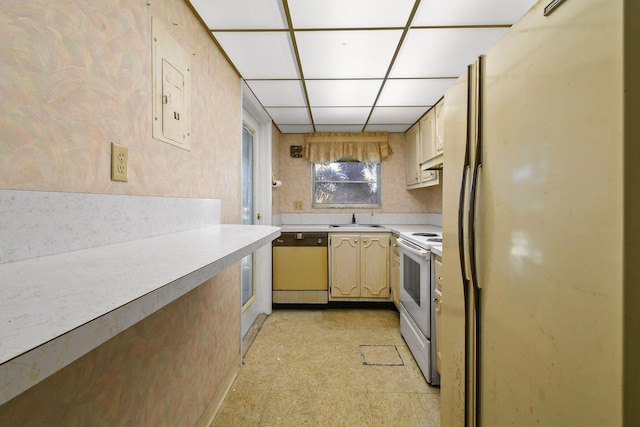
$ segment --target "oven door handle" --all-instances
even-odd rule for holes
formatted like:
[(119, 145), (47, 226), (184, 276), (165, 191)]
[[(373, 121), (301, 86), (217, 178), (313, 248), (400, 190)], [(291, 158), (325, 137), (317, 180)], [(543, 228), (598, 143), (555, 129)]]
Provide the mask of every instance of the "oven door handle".
[(425, 258), (429, 255), (429, 251), (421, 248), (401, 238), (397, 238), (397, 242), (401, 248), (407, 251), (420, 257)]

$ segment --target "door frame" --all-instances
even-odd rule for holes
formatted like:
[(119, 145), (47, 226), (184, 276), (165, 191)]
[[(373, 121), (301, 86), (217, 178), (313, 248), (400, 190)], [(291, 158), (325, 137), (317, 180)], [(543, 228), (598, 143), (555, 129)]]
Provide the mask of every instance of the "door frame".
[[(241, 129), (245, 124), (247, 115), (252, 118), (255, 123), (246, 123), (253, 129), (257, 122), (254, 138), (254, 219), (253, 224), (262, 225), (272, 225), (272, 164), (271, 160), (272, 150), (272, 123), (271, 119), (244, 81), (241, 79), (241, 91), (242, 95), (241, 110)], [(254, 275), (256, 295), (254, 300), (245, 310), (241, 310), (241, 340), (260, 314), (271, 314), (272, 306), (272, 256), (271, 245), (266, 245), (254, 252)], [(261, 218), (257, 220), (257, 213)]]

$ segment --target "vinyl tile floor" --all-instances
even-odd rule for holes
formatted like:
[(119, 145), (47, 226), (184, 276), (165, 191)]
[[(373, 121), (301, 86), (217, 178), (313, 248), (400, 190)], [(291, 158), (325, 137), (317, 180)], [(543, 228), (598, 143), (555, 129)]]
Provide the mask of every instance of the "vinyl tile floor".
[(439, 406), (440, 390), (426, 382), (399, 331), (399, 316), (396, 311), (385, 309), (285, 309), (274, 311), (266, 320), (244, 358), (242, 367), (212, 424), (213, 427), (242, 426), (306, 426), (390, 427), (436, 427), (440, 425)]

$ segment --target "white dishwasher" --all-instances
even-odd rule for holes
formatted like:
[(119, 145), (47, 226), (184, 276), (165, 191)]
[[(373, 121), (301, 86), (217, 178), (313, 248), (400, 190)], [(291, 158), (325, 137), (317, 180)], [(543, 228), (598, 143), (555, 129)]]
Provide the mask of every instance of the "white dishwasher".
[(272, 245), (273, 255), (273, 288), (272, 303), (277, 304), (328, 304), (328, 233), (316, 232), (301, 233), (297, 232), (283, 232), (280, 237), (274, 240)]

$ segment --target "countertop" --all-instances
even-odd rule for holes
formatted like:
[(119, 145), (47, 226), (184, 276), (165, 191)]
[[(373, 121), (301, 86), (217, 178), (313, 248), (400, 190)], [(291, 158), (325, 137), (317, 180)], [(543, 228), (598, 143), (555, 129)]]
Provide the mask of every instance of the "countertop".
[(342, 224), (338, 227), (330, 225), (306, 224), (293, 224), (289, 225), (281, 225), (282, 232), (321, 232), (342, 233), (359, 232), (357, 233), (368, 232), (392, 232), (397, 234), (419, 232), (441, 232), (441, 227), (432, 225), (416, 224), (375, 224), (375, 227), (370, 224)]
[(0, 405), (165, 305), (173, 301), (279, 236), (281, 228), (271, 226), (217, 225), (208, 227), (19, 261), (0, 265), (0, 392)]
[(441, 257), (442, 257), (442, 245), (433, 245), (435, 246), (431, 246), (431, 253), (432, 253)]
[[(433, 225), (417, 224), (379, 224), (379, 226), (373, 227), (369, 224), (344, 224), (339, 227), (334, 227), (330, 225), (306, 224), (281, 225), (282, 232), (317, 232), (340, 233), (365, 233), (388, 232), (394, 233), (400, 235), (404, 238), (417, 244), (421, 243), (412, 237), (412, 233), (422, 232), (423, 233), (429, 232), (442, 233), (441, 227)], [(431, 252), (442, 257), (442, 245), (431, 245)]]

